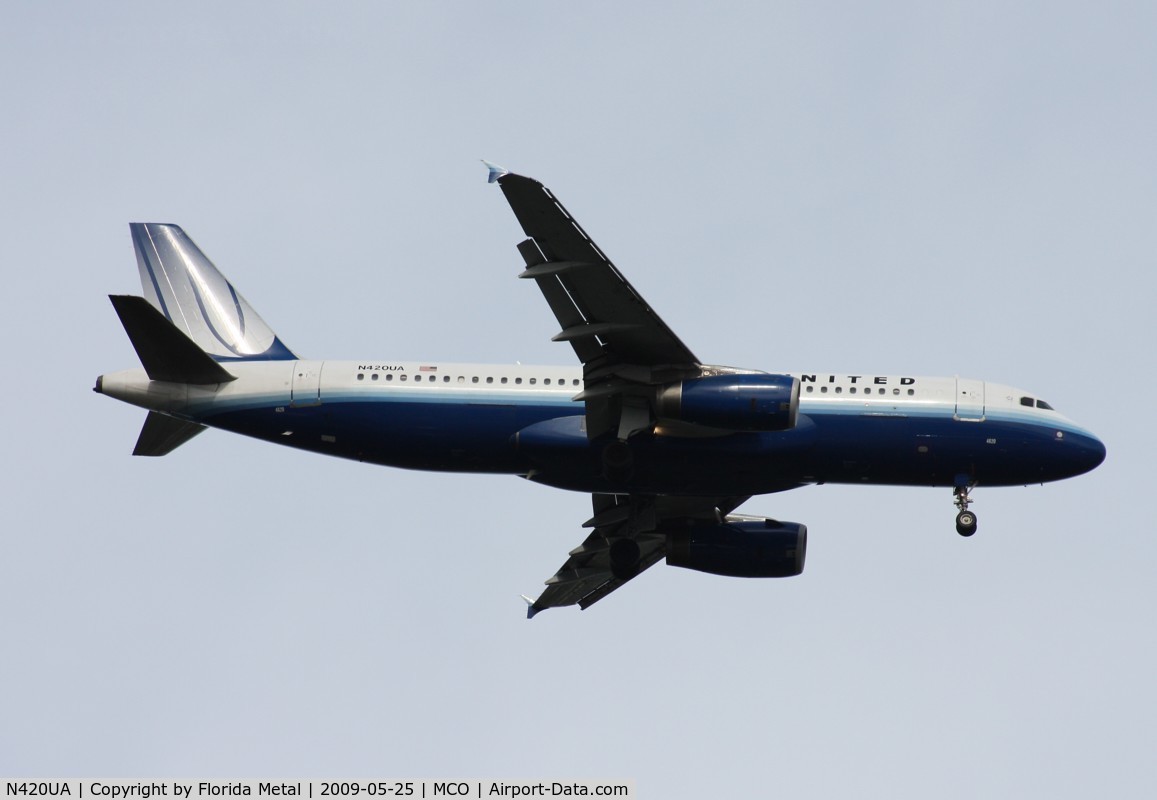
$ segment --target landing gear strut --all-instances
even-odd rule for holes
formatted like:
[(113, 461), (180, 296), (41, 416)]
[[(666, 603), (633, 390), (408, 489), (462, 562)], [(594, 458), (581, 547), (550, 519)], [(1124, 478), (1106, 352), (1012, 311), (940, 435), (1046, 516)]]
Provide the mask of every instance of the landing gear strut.
[(961, 536), (968, 537), (973, 535), (977, 529), (977, 516), (967, 508), (974, 501), (969, 497), (972, 485), (958, 485), (953, 489), (955, 506), (959, 509), (956, 519), (956, 530)]

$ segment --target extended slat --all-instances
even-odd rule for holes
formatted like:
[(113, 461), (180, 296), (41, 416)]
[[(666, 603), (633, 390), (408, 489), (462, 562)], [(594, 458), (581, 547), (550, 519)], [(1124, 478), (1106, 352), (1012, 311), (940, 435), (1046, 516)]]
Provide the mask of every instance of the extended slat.
[(572, 341), (576, 339), (598, 336), (628, 330), (639, 326), (629, 323), (607, 322), (600, 323), (583, 323), (567, 327), (551, 338), (554, 342)]
[(545, 262), (530, 266), (517, 276), (522, 279), (530, 279), (566, 273), (576, 270), (598, 266), (597, 262), (577, 261), (555, 261), (553, 262)]
[(617, 505), (601, 511), (595, 514), (589, 519), (580, 527), (587, 528), (605, 527), (625, 522), (630, 518), (632, 511), (630, 504)]
[(579, 567), (581, 568), (563, 570), (557, 573), (544, 583), (549, 586), (578, 582), (606, 575), (609, 576), (609, 571), (605, 569)]

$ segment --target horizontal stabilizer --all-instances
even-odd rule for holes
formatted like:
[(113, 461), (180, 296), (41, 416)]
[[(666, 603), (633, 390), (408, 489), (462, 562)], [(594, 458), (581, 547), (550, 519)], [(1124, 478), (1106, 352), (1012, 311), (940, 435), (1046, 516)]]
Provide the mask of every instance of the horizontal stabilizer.
[(134, 456), (164, 456), (206, 429), (204, 425), (186, 421), (155, 412), (150, 411), (142, 428), (133, 452)]
[(236, 379), (207, 354), (191, 339), (174, 325), (143, 297), (120, 295), (109, 295), (111, 300), (150, 380), (194, 384), (217, 384)]

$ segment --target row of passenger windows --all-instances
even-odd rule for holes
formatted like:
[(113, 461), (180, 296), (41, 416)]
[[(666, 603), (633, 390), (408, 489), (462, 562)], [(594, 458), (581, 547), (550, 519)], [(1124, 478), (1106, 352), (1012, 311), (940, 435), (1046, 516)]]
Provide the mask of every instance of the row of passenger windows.
[[(414, 382), (422, 382), (437, 383), (440, 377), (435, 375), (416, 374), (412, 376)], [(388, 382), (395, 380), (395, 373), (384, 373), (384, 380)], [(567, 379), (553, 379), (554, 385), (563, 386), (567, 385)], [(398, 381), (407, 382), (410, 376), (405, 373), (398, 373)], [(451, 375), (444, 375), (440, 378), (442, 383), (452, 383)], [(477, 384), (483, 381), (479, 376), (471, 376), (470, 383)], [(370, 380), (378, 381), (381, 373), (374, 372), (370, 374)], [(488, 376), (483, 380), (487, 384), (492, 384), (496, 382), (496, 378)], [(538, 378), (532, 377), (526, 380), (529, 385), (537, 385)], [(500, 377), (497, 381), (501, 384), (506, 384), (512, 380), (506, 377)], [(516, 385), (520, 385), (524, 382), (522, 377), (515, 377), (512, 382)], [(542, 381), (543, 385), (548, 386), (552, 385), (552, 378), (544, 378)], [(456, 382), (460, 384), (466, 382), (467, 378), (463, 376), (457, 376)], [(365, 373), (357, 373), (357, 381), (363, 381), (366, 377)], [(581, 382), (579, 379), (572, 379), (570, 383), (574, 386), (579, 386)]]
[[(859, 387), (853, 386), (848, 389), (850, 394), (856, 394), (859, 388), (865, 396), (873, 394), (873, 387)], [(826, 384), (819, 387), (819, 393), (828, 393), (829, 388)], [(816, 387), (810, 384), (804, 389), (808, 393), (813, 393)], [(887, 390), (883, 387), (879, 387), (876, 391), (876, 394), (885, 395)], [(843, 387), (837, 385), (834, 389), (834, 393), (839, 394), (843, 393)], [(900, 388), (892, 388), (892, 394), (897, 396), (901, 394)], [(907, 388), (907, 396), (914, 396), (915, 392), (913, 388)]]

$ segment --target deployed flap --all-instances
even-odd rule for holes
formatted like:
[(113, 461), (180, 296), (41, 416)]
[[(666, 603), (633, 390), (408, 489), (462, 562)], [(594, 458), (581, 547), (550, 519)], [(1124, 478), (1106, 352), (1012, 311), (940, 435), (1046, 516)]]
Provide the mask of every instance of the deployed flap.
[(196, 384), (214, 384), (232, 381), (236, 378), (216, 362), (142, 297), (110, 295), (110, 299), (148, 375), (151, 380)]
[(131, 223), (130, 228), (145, 297), (167, 319), (212, 357), (219, 360), (286, 360), (295, 358), (265, 322), (182, 229), (176, 225), (155, 223)]
[(157, 412), (149, 411), (133, 452), (134, 456), (164, 456), (206, 429), (204, 425), (177, 419)]
[(517, 174), (503, 174), (497, 180), (522, 227), (532, 241), (518, 247), (528, 266), (522, 277), (535, 279), (562, 326), (556, 340), (570, 342), (587, 368), (623, 364), (657, 367), (695, 368), (699, 361), (648, 305), (547, 188), (537, 181)]
[(585, 526), (595, 528), (584, 542), (569, 553), (568, 559), (546, 583), (547, 587), (528, 609), (528, 618), (547, 608), (578, 604), (583, 610), (598, 601), (662, 559), (667, 552), (667, 531), (684, 526), (691, 520), (718, 520), (745, 501), (746, 497), (722, 498), (676, 498), (597, 494), (592, 496), (594, 514)]

